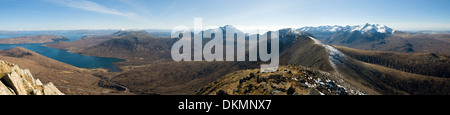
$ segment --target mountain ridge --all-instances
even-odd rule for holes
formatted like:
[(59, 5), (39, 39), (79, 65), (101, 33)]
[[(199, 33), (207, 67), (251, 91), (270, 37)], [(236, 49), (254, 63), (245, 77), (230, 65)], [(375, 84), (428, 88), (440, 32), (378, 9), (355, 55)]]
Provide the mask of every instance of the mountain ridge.
[(325, 43), (335, 45), (344, 46), (352, 48), (374, 51), (390, 51), (402, 53), (435, 53), (450, 54), (450, 50), (442, 50), (445, 49), (450, 49), (450, 39), (449, 35), (444, 33), (442, 34), (437, 33), (433, 34), (407, 32), (395, 30), (384, 25), (376, 24), (372, 24), (366, 23), (365, 25), (349, 26), (337, 26), (339, 25), (331, 26), (305, 27), (296, 29), (300, 31), (305, 31), (312, 34), (315, 38)]
[(378, 24), (374, 24), (366, 23), (367, 24), (359, 25), (355, 25), (349, 26), (351, 25), (342, 26), (338, 25), (330, 26), (331, 25), (312, 27), (313, 26), (308, 26), (300, 28), (296, 29), (300, 31), (313, 32), (340, 32), (338, 31), (350, 32), (359, 31), (363, 33), (375, 33), (375, 32), (391, 34), (396, 31), (395, 30), (385, 25)]

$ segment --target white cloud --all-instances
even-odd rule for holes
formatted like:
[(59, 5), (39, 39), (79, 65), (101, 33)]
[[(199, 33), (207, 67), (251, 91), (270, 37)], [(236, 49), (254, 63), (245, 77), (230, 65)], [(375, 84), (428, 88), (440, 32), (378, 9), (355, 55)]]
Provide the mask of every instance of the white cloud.
[(150, 21), (147, 19), (143, 18), (132, 12), (119, 11), (115, 9), (109, 8), (91, 1), (87, 0), (44, 0), (47, 1), (58, 4), (64, 6), (79, 9), (87, 11), (95, 12), (99, 13), (115, 15), (129, 18), (141, 21)]

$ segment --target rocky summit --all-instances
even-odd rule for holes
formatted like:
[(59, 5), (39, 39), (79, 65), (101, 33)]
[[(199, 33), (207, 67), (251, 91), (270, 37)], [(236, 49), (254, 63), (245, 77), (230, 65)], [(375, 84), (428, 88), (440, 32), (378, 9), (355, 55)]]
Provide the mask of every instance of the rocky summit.
[(22, 69), (18, 67), (18, 65), (1, 60), (0, 61), (0, 95), (64, 95), (64, 94), (60, 92), (52, 82), (48, 83), (44, 85), (39, 79), (35, 79), (28, 69)]
[(297, 65), (288, 65), (286, 66), (280, 66), (277, 71), (265, 73), (261, 72), (257, 69), (243, 70), (228, 74), (214, 82), (204, 87), (194, 94), (201, 95), (364, 95), (364, 93), (350, 86), (342, 81), (339, 77), (324, 71), (317, 70)]

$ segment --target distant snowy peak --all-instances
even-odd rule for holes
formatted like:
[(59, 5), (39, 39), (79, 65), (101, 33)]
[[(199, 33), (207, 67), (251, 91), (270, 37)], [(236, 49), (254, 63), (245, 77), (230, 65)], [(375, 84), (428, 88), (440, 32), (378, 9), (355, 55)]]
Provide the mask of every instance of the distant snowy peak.
[(344, 27), (336, 25), (335, 26), (331, 26), (327, 25), (328, 26), (322, 26), (314, 27), (308, 26), (297, 29), (297, 30), (302, 31), (311, 31), (326, 32), (333, 32), (342, 30)]
[(312, 36), (311, 34), (304, 31), (300, 31), (292, 28), (286, 28), (278, 30), (280, 35), (283, 37), (284, 36), (299, 36), (303, 35)]
[(352, 27), (352, 31), (359, 31), (363, 33), (371, 33), (375, 32), (384, 33), (392, 34), (393, 30), (393, 29), (388, 27), (384, 25), (376, 24), (371, 24), (367, 23), (364, 25), (360, 25), (354, 26)]
[(391, 34), (395, 31), (393, 29), (388, 27), (384, 25), (376, 24), (371, 24), (367, 23), (363, 25), (359, 25), (349, 26), (350, 25), (345, 26), (341, 26), (337, 25), (332, 26), (326, 25), (328, 26), (309, 27), (311, 26), (303, 27), (296, 30), (302, 31), (311, 32), (340, 32), (338, 31), (351, 32), (358, 31), (362, 33), (384, 33)]

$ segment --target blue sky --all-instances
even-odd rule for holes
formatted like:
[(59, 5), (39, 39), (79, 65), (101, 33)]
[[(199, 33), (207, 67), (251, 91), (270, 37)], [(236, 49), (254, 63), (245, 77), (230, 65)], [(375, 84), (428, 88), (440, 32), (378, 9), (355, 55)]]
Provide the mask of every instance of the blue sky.
[(358, 25), (368, 23), (376, 23), (386, 25), (395, 29), (404, 30), (450, 30), (450, 0), (0, 0), (0, 30), (54, 30), (85, 29), (170, 29), (178, 25), (193, 26), (193, 21), (195, 17), (203, 18), (203, 25), (211, 27), (217, 26), (232, 25), (242, 27), (252, 27), (256, 28), (263, 27), (281, 28), (288, 27), (296, 28), (306, 26), (333, 25)]

